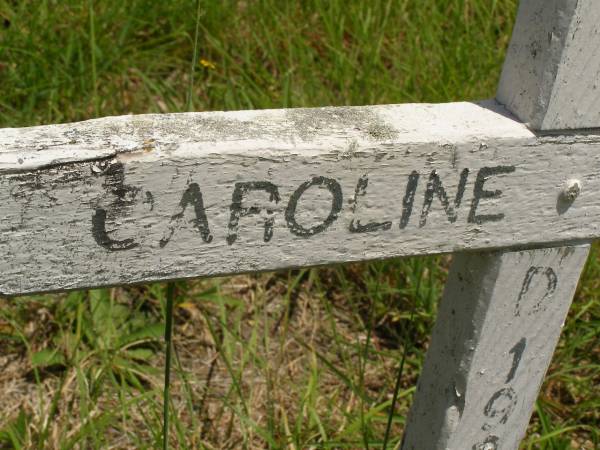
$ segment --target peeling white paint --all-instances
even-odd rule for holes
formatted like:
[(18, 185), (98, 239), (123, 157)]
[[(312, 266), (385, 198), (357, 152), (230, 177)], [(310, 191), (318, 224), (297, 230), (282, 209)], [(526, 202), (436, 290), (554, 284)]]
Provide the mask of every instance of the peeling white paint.
[[(131, 283), (413, 255), (584, 240), (600, 236), (600, 198), (592, 194), (600, 190), (600, 135), (536, 136), (495, 103), (478, 104), (411, 105), (116, 117), (72, 124), (0, 130), (0, 292), (10, 294)], [(231, 206), (237, 182), (268, 182), (277, 188), (278, 202), (261, 189), (245, 194), (241, 207), (258, 206), (258, 214), (240, 217), (236, 238), (230, 243)], [(299, 226), (320, 231), (309, 238), (295, 234), (286, 216), (293, 194), (319, 176), (338, 186), (342, 197), (338, 212), (332, 210), (332, 194), (323, 183), (302, 191), (293, 214)], [(182, 197), (191, 185), (201, 194), (209, 233), (203, 237), (190, 202), (180, 219)], [(559, 197), (565, 180), (579, 178), (587, 187), (575, 201), (562, 204)], [(104, 240), (122, 242), (111, 252), (94, 233), (94, 216), (97, 224), (104, 223)], [(405, 214), (410, 179), (417, 174), (410, 216)], [(445, 210), (438, 192), (426, 197), (437, 181), (443, 187), (448, 202)], [(265, 242), (265, 219), (272, 219), (272, 236)], [(336, 217), (322, 229), (317, 227), (333, 212)], [(369, 180), (365, 190), (357, 191), (362, 178)], [(188, 200), (199, 194), (189, 191)], [(465, 192), (457, 198), (460, 185)]]
[(497, 99), (532, 128), (544, 130), (594, 128), (600, 126), (600, 10), (597, 0), (521, 0), (518, 16), (498, 89)]
[[(406, 428), (402, 450), (517, 450), (526, 430), (541, 383), (550, 361), (589, 250), (589, 245), (517, 251), (506, 251), (456, 255), (452, 264), (433, 335)], [(534, 187), (540, 177), (557, 184), (555, 214), (567, 220), (559, 232), (565, 243), (598, 219), (589, 200), (599, 192), (595, 179), (598, 167), (587, 173), (576, 169), (578, 158), (594, 167), (598, 148), (589, 153), (571, 145), (594, 142), (600, 123), (600, 91), (597, 86), (600, 75), (600, 3), (590, 0), (521, 0), (515, 28), (497, 94), (497, 99), (532, 129), (554, 131), (556, 152), (540, 153), (538, 145), (524, 144), (519, 155), (523, 158), (533, 158), (543, 165), (530, 170), (519, 186), (507, 192), (509, 201), (522, 206), (523, 223), (511, 223), (514, 242), (524, 239), (535, 242), (556, 225), (551, 218), (538, 222), (539, 212), (534, 205), (546, 195)], [(452, 393), (456, 378), (464, 380), (466, 390), (463, 397)], [(458, 423), (448, 423), (447, 416), (455, 407), (461, 411)], [(561, 159), (564, 172), (551, 174), (545, 170)], [(569, 138), (561, 129), (576, 129)], [(523, 191), (529, 191), (529, 199), (518, 198)], [(487, 241), (492, 245), (500, 235), (495, 234)], [(579, 209), (583, 215), (570, 216)], [(484, 234), (489, 228), (484, 226), (479, 231)], [(597, 238), (594, 231), (589, 237)]]
[[(432, 340), (418, 385), (415, 400), (407, 421), (403, 450), (457, 450), (474, 449), (515, 450), (524, 436), (539, 389), (549, 364), (581, 272), (589, 251), (589, 245), (529, 251), (475, 253), (455, 255), (433, 333)], [(464, 379), (466, 389), (463, 396), (455, 393), (452, 387), (455, 377)]]

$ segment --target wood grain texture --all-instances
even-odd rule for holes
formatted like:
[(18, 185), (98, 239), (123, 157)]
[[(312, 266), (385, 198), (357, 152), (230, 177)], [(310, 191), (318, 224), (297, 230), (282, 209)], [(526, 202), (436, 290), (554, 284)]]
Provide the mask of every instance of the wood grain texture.
[(596, 0), (521, 0), (518, 16), (497, 93), (497, 99), (533, 129), (550, 130), (600, 127), (600, 3)]
[[(550, 361), (589, 250), (587, 246), (561, 247), (514, 252), (508, 251), (455, 255), (437, 319), (432, 340), (408, 420), (402, 448), (406, 450), (516, 450), (525, 432), (543, 378)], [(600, 3), (589, 0), (522, 0), (496, 98), (531, 128), (541, 130), (600, 128), (600, 96), (597, 85), (600, 74)], [(564, 184), (563, 201), (576, 197), (582, 181), (576, 176)], [(533, 148), (527, 147), (522, 150), (527, 155)], [(558, 213), (567, 209), (557, 204)]]
[[(0, 130), (0, 292), (7, 295), (243, 272), (402, 256), (575, 241), (600, 237), (600, 136), (594, 134), (537, 136), (493, 102), (479, 104), (469, 103), (201, 113), (116, 117), (71, 124)], [(576, 200), (568, 200), (561, 192), (566, 179), (579, 178), (584, 189)]]
[(524, 435), (538, 392), (551, 358), (589, 251), (589, 245), (514, 252), (494, 252), (455, 255), (421, 377), (418, 384), (416, 398), (407, 422), (407, 431), (402, 450), (516, 450)]

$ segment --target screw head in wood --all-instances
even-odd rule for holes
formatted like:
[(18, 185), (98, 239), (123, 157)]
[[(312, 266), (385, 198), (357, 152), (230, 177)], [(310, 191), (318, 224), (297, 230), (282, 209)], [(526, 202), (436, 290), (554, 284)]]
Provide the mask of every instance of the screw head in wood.
[(561, 193), (562, 199), (572, 202), (580, 195), (582, 188), (582, 184), (579, 180), (575, 179), (568, 179), (564, 184)]

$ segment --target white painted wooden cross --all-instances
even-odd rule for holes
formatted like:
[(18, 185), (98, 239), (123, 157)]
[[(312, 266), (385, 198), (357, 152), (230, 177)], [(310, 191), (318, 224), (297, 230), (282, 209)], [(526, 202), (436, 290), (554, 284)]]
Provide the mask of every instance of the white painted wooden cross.
[(13, 295), (255, 271), (414, 255), (456, 252), (402, 446), (406, 450), (469, 450), (516, 449), (525, 431), (538, 390), (549, 363), (592, 240), (600, 236), (600, 3), (593, 0), (523, 0), (496, 99), (477, 103), (424, 104), (129, 116), (105, 118), (78, 123), (0, 130), (0, 294)]

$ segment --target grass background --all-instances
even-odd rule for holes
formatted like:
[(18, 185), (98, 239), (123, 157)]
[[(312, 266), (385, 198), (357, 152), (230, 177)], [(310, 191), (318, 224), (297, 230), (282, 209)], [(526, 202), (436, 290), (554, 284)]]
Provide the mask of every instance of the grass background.
[[(466, 100), (493, 97), (516, 10), (516, 0), (246, 0), (127, 0), (0, 0), (0, 127), (66, 122), (116, 114)], [(171, 445), (180, 449), (252, 448), (381, 448), (399, 362), (406, 349), (407, 358), (400, 385), (399, 402), (393, 414), (391, 449), (397, 446), (427, 345), (448, 265), (447, 258), (416, 258), (400, 260), (176, 283), (171, 415)], [(161, 448), (162, 380), (165, 285), (142, 286), (0, 300), (0, 449)], [(549, 449), (600, 448), (600, 345), (600, 258), (593, 250), (522, 448)]]

